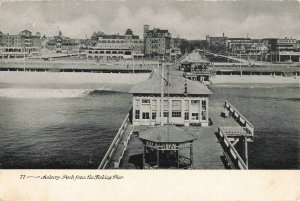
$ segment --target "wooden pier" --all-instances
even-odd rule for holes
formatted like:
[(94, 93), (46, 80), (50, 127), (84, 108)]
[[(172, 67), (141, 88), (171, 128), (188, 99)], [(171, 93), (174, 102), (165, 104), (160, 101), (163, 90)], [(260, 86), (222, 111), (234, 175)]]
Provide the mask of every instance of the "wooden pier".
[[(180, 127), (190, 134), (197, 138), (194, 142), (193, 147), (193, 162), (191, 168), (194, 169), (248, 169), (248, 142), (253, 142), (254, 128), (252, 124), (235, 108), (228, 102), (214, 101), (210, 101), (210, 125), (207, 127), (199, 127), (195, 126), (185, 127)], [(130, 124), (129, 115), (127, 115), (120, 129), (104, 157), (98, 169), (112, 168), (129, 169), (146, 169), (143, 165), (143, 153), (144, 149), (142, 141), (138, 138), (137, 133), (148, 129), (152, 129), (152, 126), (136, 126), (134, 127)], [(183, 161), (186, 157), (187, 153), (183, 152), (179, 155)], [(155, 169), (155, 167), (148, 167), (150, 169)]]

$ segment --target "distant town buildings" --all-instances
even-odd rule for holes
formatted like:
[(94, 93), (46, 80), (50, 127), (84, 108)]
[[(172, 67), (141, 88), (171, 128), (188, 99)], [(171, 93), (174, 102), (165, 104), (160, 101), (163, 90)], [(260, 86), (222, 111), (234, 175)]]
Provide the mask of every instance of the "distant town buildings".
[(267, 60), (273, 62), (300, 62), (300, 50), (297, 46), (297, 40), (292, 38), (288, 38), (286, 37), (281, 39), (277, 38), (268, 38), (262, 39), (262, 43), (268, 46), (269, 49), (267, 57)]
[(185, 39), (177, 37), (178, 38), (171, 38), (170, 43), (170, 58), (173, 59), (174, 59), (182, 54), (181, 52), (181, 48), (182, 44)]
[(214, 37), (207, 35), (206, 36), (206, 40), (209, 45), (224, 45), (224, 46), (226, 45), (227, 37), (226, 38), (224, 33), (223, 32), (222, 36), (218, 37)]
[(155, 58), (162, 58), (166, 56), (170, 56), (171, 48), (171, 32), (170, 34), (168, 30), (165, 30), (157, 28), (153, 28), (152, 30), (149, 29), (149, 25), (144, 25), (144, 36), (145, 52), (144, 50), (145, 56)]
[(98, 32), (93, 34), (91, 39), (93, 40), (92, 44), (88, 46), (86, 51), (86, 55), (88, 59), (99, 59), (103, 60), (112, 59), (118, 59), (122, 58), (126, 59), (134, 57), (144, 57), (144, 43), (142, 39), (140, 39), (138, 35), (134, 35), (132, 29), (127, 29), (124, 35), (114, 34), (105, 34), (102, 32)]
[(0, 58), (12, 58), (23, 57), (41, 54), (51, 51), (56, 53), (79, 54), (78, 58), (84, 57), (93, 60), (113, 60), (137, 58), (145, 58), (173, 60), (179, 59), (183, 54), (187, 54), (197, 49), (208, 50), (213, 53), (224, 54), (241, 57), (245, 59), (253, 59), (262, 61), (279, 62), (300, 62), (300, 41), (296, 39), (287, 37), (283, 38), (272, 38), (254, 39), (247, 37), (238, 37), (236, 38), (225, 36), (224, 32), (221, 36), (214, 36), (206, 35), (205, 40), (189, 40), (178, 37), (172, 38), (170, 32), (166, 29), (154, 28), (150, 30), (149, 25), (144, 25), (143, 30), (143, 39), (134, 34), (132, 30), (128, 28), (124, 34), (106, 34), (101, 31), (94, 32), (90, 38), (78, 39), (74, 39), (64, 36), (60, 30), (58, 36), (49, 37), (43, 36), (38, 32), (34, 34), (30, 30), (25, 30), (16, 35), (6, 34), (0, 31)]
[(226, 48), (230, 51), (228, 52), (237, 53), (246, 53), (247, 49), (249, 49), (253, 43), (251, 39), (249, 38), (227, 38), (226, 41)]
[(17, 35), (4, 34), (0, 31), (0, 50), (1, 54), (0, 57), (4, 58), (8, 58), (25, 57), (23, 56), (38, 54), (39, 51), (41, 47), (41, 36), (39, 32), (37, 32), (34, 36), (31, 31), (25, 30), (23, 31), (22, 31)]

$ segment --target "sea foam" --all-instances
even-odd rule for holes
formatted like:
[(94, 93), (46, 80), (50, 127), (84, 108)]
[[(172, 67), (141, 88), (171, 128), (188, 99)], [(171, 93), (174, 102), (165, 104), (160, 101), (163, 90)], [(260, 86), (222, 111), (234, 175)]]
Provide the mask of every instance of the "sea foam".
[(25, 89), (17, 88), (8, 88), (4, 89), (0, 89), (0, 97), (13, 98), (21, 98), (38, 99), (59, 98), (71, 98), (82, 97), (88, 94), (88, 93), (93, 90), (87, 89), (37, 89), (29, 89), (23, 88)]

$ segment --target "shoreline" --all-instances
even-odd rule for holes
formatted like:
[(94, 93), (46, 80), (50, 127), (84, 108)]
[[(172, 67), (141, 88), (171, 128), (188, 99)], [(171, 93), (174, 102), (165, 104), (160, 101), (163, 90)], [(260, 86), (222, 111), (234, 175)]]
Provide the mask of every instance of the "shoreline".
[[(105, 72), (101, 73), (81, 72), (45, 72), (23, 71), (0, 71), (0, 83), (5, 84), (72, 84), (91, 84), (104, 83), (111, 84), (115, 83), (124, 84), (135, 84), (148, 79), (148, 78), (151, 73), (139, 73), (135, 74), (129, 73), (112, 73)], [(212, 77), (210, 81), (206, 81), (205, 84), (213, 85), (224, 84), (295, 84), (300, 86), (300, 76), (294, 76), (288, 77), (273, 75), (220, 75), (216, 75)]]
[(212, 77), (209, 83), (209, 84), (213, 85), (224, 84), (296, 84), (300, 85), (300, 76), (292, 77), (274, 76), (268, 75), (221, 75), (217, 75), (213, 77)]
[(3, 84), (100, 84), (98, 83), (105, 84), (135, 84), (148, 79), (151, 73), (140, 73), (136, 74), (128, 73), (103, 73), (69, 72), (42, 72), (20, 71), (0, 71), (0, 83)]

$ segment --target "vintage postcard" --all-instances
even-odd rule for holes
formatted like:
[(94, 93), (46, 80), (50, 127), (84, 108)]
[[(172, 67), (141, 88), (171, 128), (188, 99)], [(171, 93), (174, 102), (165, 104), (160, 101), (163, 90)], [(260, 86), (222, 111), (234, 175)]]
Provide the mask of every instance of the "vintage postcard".
[(200, 200), (300, 200), (300, 194), (300, 32), (300, 1), (168, 1), (159, 0), (97, 1), (12, 1), (0, 0), (0, 201), (24, 200)]

